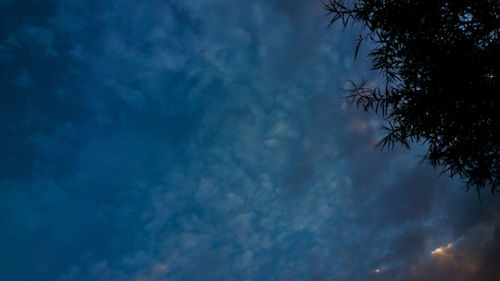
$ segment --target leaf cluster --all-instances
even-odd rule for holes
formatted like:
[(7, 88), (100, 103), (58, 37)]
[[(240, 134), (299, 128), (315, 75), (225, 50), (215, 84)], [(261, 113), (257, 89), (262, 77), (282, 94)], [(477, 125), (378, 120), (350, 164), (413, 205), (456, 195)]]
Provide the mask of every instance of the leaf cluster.
[(379, 146), (393, 148), (397, 143), (409, 148), (412, 142), (420, 142), (429, 145), (425, 157), (433, 166), (439, 166), (452, 177), (456, 175), (464, 180), (468, 187), (475, 186), (478, 190), (488, 186), (493, 193), (499, 185), (500, 169), (500, 95), (499, 87), (500, 71), (500, 1), (496, 0), (362, 0), (344, 1), (331, 0), (323, 4), (331, 17), (330, 25), (339, 22), (345, 27), (350, 23), (361, 23), (363, 28), (358, 38), (355, 55), (356, 57), (361, 43), (368, 40), (376, 44), (369, 54), (373, 62), (372, 69), (382, 72), (383, 86), (370, 88), (363, 84), (352, 83), (350, 99), (366, 111), (372, 110), (382, 115), (385, 121), (385, 135), (379, 142)]

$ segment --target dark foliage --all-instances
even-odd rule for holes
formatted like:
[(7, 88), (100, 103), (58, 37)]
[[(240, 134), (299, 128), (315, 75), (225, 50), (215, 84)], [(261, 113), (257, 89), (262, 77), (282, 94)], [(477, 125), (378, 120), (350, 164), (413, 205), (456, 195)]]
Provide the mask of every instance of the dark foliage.
[(468, 187), (473, 186), (479, 189), (487, 187), (493, 192), (498, 188), (500, 173), (500, 93), (499, 89), (500, 69), (500, 0), (448, 0), (382, 0), (336, 1), (325, 2), (325, 8), (332, 17), (331, 23), (340, 22), (345, 26), (356, 21), (362, 25), (355, 56), (362, 42), (368, 40), (373, 42), (375, 47), (369, 52), (373, 62), (372, 68), (383, 73), (383, 82), (380, 87), (370, 88), (364, 83), (359, 84), (353, 83), (351, 100), (366, 111), (372, 110), (384, 116), (386, 134), (378, 144), (392, 149), (396, 143), (409, 147), (412, 142), (426, 143), (429, 149), (424, 157), (434, 166), (439, 166), (451, 176), (458, 175), (465, 181)]

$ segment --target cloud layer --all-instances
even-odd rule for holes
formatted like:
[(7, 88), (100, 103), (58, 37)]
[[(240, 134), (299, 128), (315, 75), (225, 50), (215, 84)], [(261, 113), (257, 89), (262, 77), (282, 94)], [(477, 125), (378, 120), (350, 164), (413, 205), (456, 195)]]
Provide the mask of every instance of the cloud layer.
[(0, 5), (0, 12), (6, 19), (0, 27), (1, 110), (0, 221), (6, 226), (0, 234), (0, 280), (456, 280), (498, 280), (499, 218), (498, 200), (485, 195), (480, 203), (474, 195), (419, 161), (419, 150), (378, 151), (373, 147), (379, 135), (377, 118), (354, 109), (342, 98), (345, 79), (377, 79), (376, 74), (367, 72), (367, 60), (353, 61), (354, 30), (330, 27), (319, 2), (313, 1), (152, 1), (58, 1), (9, 1)]

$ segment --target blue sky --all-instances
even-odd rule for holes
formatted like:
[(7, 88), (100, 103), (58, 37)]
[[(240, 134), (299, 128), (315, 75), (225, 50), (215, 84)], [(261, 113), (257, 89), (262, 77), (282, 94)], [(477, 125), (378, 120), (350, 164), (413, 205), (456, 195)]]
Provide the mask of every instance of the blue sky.
[(365, 49), (354, 63), (355, 28), (330, 27), (319, 0), (244, 1), (200, 0), (172, 1), (93, 0), (27, 1), (3, 0), (0, 4), (0, 241), (0, 281), (49, 280), (131, 280), (135, 281), (194, 280), (495, 280), (500, 274), (495, 262), (500, 258), (500, 225), (499, 200), (485, 193), (480, 203), (474, 193), (418, 160), (423, 149), (382, 151), (373, 148), (380, 136), (380, 119), (348, 105), (341, 90), (347, 79), (377, 81), (378, 76), (370, 71)]

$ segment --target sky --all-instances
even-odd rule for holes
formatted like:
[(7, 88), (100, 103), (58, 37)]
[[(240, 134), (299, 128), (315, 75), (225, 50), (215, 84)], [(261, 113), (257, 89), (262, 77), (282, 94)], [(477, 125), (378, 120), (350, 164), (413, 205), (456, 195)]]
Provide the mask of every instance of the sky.
[(381, 135), (381, 118), (357, 109), (344, 99), (346, 80), (366, 80), (373, 86), (380, 80), (377, 73), (370, 72), (366, 44), (354, 62), (356, 27), (331, 26), (319, 0), (190, 0), (178, 1), (86, 0), (1, 0), (0, 11), (0, 281), (49, 281), (284, 280), (377, 281), (386, 280), (472, 280), (487, 281), (500, 280), (500, 200), (486, 191), (479, 200), (477, 194), (420, 160), (426, 148), (416, 145), (411, 151), (399, 147), (391, 151), (374, 148)]

